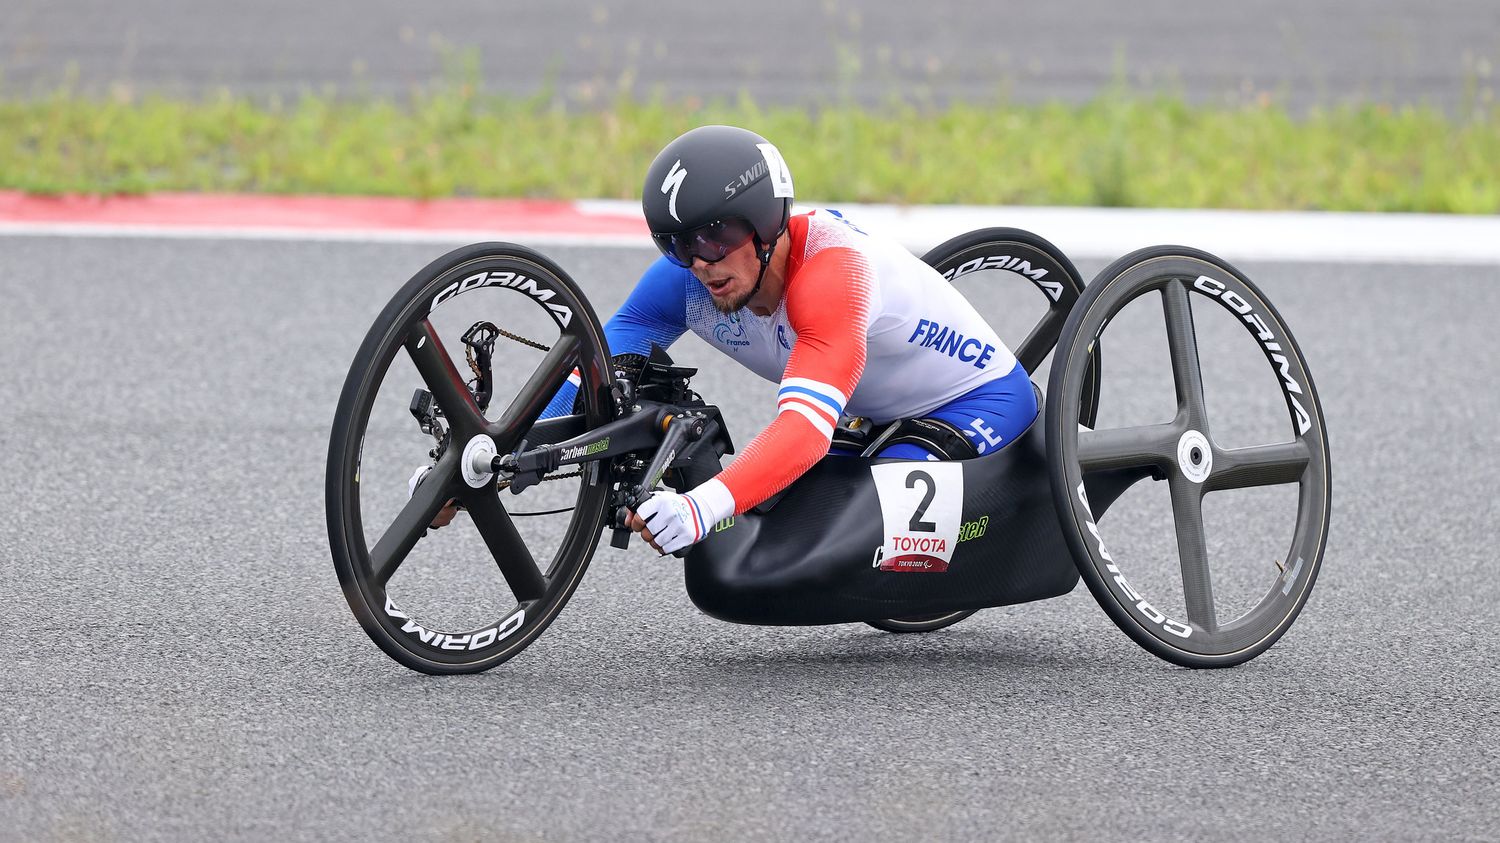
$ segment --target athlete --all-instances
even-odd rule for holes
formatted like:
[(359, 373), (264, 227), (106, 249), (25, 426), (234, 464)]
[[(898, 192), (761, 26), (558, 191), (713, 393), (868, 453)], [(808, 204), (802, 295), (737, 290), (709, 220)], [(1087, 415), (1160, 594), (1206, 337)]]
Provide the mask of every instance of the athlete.
[[(1020, 436), (1038, 414), (1029, 376), (992, 329), (945, 279), (898, 243), (870, 235), (836, 210), (792, 215), (793, 179), (778, 149), (756, 133), (730, 126), (704, 126), (685, 133), (662, 150), (648, 170), (643, 193), (644, 214), (661, 255), (604, 328), (611, 353), (647, 355), (653, 341), (665, 348), (689, 330), (766, 379), (779, 382), (778, 415), (721, 474), (685, 492), (657, 491), (630, 516), (629, 526), (661, 553), (670, 553), (702, 540), (717, 522), (755, 506), (785, 488), (827, 454), (841, 416), (858, 416), (876, 424), (915, 418), (984, 454)], [(939, 459), (930, 450), (900, 443), (877, 456), (910, 459)], [(569, 413), (577, 387), (571, 383), (554, 398), (543, 417)], [(435, 527), (452, 521), (451, 504), (432, 522)]]
[[(783, 489), (828, 454), (841, 415), (859, 416), (876, 423), (920, 417), (961, 433), (979, 455), (999, 447), (1022, 434), (1038, 412), (1028, 373), (968, 302), (934, 270), (896, 242), (874, 237), (834, 210), (792, 216), (793, 180), (777, 148), (754, 132), (727, 126), (705, 126), (683, 134), (662, 150), (648, 170), (643, 191), (644, 213), (661, 257), (647, 271), (605, 330), (611, 353), (646, 354), (653, 341), (665, 348), (688, 329), (764, 378), (779, 382), (778, 415), (721, 474), (686, 492), (657, 491), (631, 516), (629, 525), (662, 554), (702, 541), (716, 522), (749, 509)], [(897, 445), (878, 454), (885, 458), (938, 459), (917, 445)]]

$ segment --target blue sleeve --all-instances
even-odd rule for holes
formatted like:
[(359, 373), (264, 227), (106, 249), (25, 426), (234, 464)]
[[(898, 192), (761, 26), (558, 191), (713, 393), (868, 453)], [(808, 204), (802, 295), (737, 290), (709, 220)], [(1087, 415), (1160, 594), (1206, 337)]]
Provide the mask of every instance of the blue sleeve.
[(651, 265), (618, 311), (605, 323), (604, 332), (612, 354), (634, 354), (647, 355), (653, 342), (666, 349), (686, 331), (686, 292), (688, 283), (697, 283), (690, 270), (676, 265), (663, 256)]
[[(612, 355), (631, 354), (647, 355), (653, 342), (666, 349), (686, 332), (686, 300), (688, 283), (698, 283), (689, 269), (677, 266), (663, 256), (648, 268), (622, 306), (605, 324), (604, 333)], [(543, 419), (571, 413), (578, 386), (575, 376), (559, 391), (542, 414)]]

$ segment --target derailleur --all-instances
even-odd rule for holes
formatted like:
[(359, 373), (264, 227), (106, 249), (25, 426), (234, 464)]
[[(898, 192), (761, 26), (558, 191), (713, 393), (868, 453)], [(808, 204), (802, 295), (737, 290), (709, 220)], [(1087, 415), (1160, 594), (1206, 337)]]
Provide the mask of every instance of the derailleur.
[[(481, 412), (487, 411), (493, 395), (494, 382), (492, 364), (496, 340), (502, 334), (513, 337), (488, 321), (480, 321), (473, 324), (461, 337), (469, 367), (475, 376), (465, 383)], [(432, 436), (437, 444), (428, 454), (434, 466), (447, 448), (450, 437), (441, 407), (437, 405), (431, 393), (423, 388), (416, 388), (409, 403), (409, 410), (423, 433)]]

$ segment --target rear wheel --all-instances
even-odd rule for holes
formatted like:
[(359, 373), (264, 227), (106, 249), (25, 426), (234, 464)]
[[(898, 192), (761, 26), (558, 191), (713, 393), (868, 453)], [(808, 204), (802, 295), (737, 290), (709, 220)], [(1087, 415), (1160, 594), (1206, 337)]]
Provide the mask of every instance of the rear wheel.
[[(493, 667), (520, 652), (544, 630), (574, 592), (598, 541), (609, 490), (607, 474), (597, 462), (542, 492), (510, 495), (485, 468), (488, 458), (519, 449), (551, 400), (576, 371), (583, 412), (571, 422), (581, 431), (606, 422), (608, 354), (600, 323), (581, 292), (559, 267), (536, 252), (513, 244), (487, 243), (458, 248), (416, 274), (379, 314), (356, 355), (341, 394), (330, 441), (326, 481), (327, 518), (334, 563), (347, 601), (366, 633), (384, 652), (411, 669), (434, 674), (474, 672)], [(460, 372), (465, 347), (456, 334), (488, 303), (502, 325), (526, 324), (525, 348), (500, 352), (487, 386), (469, 386)], [(373, 468), (384, 463), (406, 471), (430, 459), (432, 466), (407, 498), (407, 485)], [(428, 524), (450, 498), (468, 510), (436, 540)], [(431, 397), (422, 430), (403, 410), (414, 384)], [(552, 518), (544, 527), (518, 526), (516, 507)]]
[[(1044, 420), (1053, 493), (1061, 524), (1085, 583), (1116, 624), (1145, 649), (1170, 662), (1194, 668), (1234, 666), (1261, 654), (1285, 633), (1307, 601), (1321, 563), (1330, 515), (1330, 467), (1322, 410), (1303, 355), (1280, 316), (1257, 287), (1230, 264), (1199, 250), (1163, 245), (1135, 252), (1109, 266), (1091, 283), (1068, 320), (1050, 379)], [(1072, 423), (1089, 394), (1089, 351), (1112, 325), (1130, 320), (1115, 318), (1127, 304), (1144, 296), (1143, 306), (1159, 301), (1177, 406), (1170, 422), (1089, 430)], [(1289, 440), (1231, 448), (1220, 446), (1214, 432), (1240, 420), (1208, 411), (1193, 303), (1202, 308), (1225, 308), (1230, 332), (1249, 331), (1252, 362), (1263, 357), (1276, 391), (1273, 402), (1283, 404), (1291, 421)], [(1122, 543), (1106, 542), (1088, 498), (1084, 481), (1134, 472), (1168, 481), (1181, 595), (1144, 585), (1141, 576), (1156, 560)], [(1244, 551), (1263, 535), (1274, 539), (1279, 529), (1210, 538), (1205, 528), (1204, 496), (1220, 491), (1291, 485), (1296, 486), (1289, 545), (1269, 559)], [(1217, 602), (1212, 561), (1220, 572), (1251, 577), (1242, 614)], [(1244, 512), (1234, 525), (1256, 523)], [(1204, 320), (1221, 314), (1200, 310)], [(1283, 421), (1268, 429), (1285, 430)]]

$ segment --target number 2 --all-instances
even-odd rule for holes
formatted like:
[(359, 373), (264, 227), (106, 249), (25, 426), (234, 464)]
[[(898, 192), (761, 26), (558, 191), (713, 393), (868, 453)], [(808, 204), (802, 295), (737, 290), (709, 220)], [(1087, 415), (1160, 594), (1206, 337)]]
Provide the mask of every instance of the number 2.
[(906, 479), (906, 488), (913, 489), (919, 480), (926, 484), (926, 493), (909, 522), (909, 529), (914, 532), (937, 532), (936, 522), (920, 520), (934, 499), (936, 485), (931, 475), (924, 471), (917, 470), (911, 472)]

